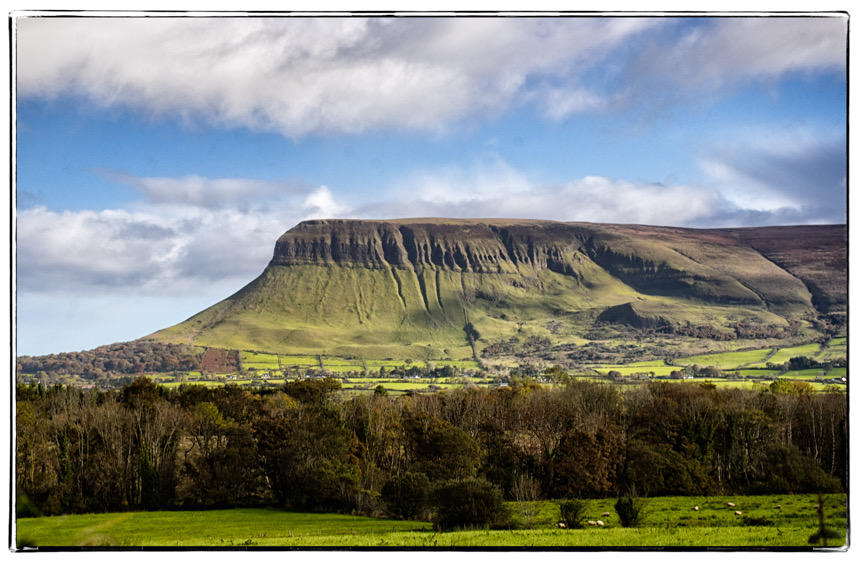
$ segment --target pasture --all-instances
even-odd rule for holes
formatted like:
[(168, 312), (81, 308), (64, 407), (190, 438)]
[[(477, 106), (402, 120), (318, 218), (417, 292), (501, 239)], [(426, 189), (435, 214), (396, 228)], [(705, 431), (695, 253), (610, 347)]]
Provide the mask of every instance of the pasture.
[[(296, 513), (269, 509), (254, 509), (96, 514), (17, 519), (18, 545), (49, 547), (103, 546), (112, 547), (435, 547), (737, 547), (751, 548), (764, 547), (807, 549), (814, 546), (807, 541), (819, 527), (816, 495), (765, 495), (760, 496), (688, 497), (661, 497), (645, 499), (644, 522), (637, 528), (622, 528), (614, 510), (615, 499), (590, 500), (586, 520), (603, 520), (603, 526), (585, 524), (583, 528), (567, 530), (558, 527), (557, 504), (551, 501), (518, 503), (509, 501), (513, 525), (508, 528), (435, 532), (429, 522), (391, 520), (335, 514)], [(842, 538), (830, 540), (828, 546), (841, 547), (846, 545), (847, 521), (846, 495), (836, 494), (824, 497), (824, 517), (826, 526), (839, 533)]]
[(768, 359), (773, 350), (764, 348), (755, 350), (742, 350), (710, 354), (687, 357), (677, 359), (676, 363), (682, 366), (688, 365), (711, 366), (723, 369), (733, 369), (755, 364)]

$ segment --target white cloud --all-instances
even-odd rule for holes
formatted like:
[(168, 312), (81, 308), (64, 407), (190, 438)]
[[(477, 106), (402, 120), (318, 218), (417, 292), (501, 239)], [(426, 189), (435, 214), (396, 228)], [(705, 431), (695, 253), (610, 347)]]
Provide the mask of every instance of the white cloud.
[(224, 178), (212, 179), (196, 175), (188, 175), (180, 178), (160, 177), (139, 177), (120, 171), (98, 169), (98, 173), (107, 179), (129, 185), (135, 188), (152, 204), (185, 205), (214, 209), (222, 208), (257, 200), (276, 199), (307, 192), (309, 187), (296, 180), (269, 181), (240, 178)]
[[(123, 181), (143, 186), (171, 186), (171, 190), (154, 197), (155, 202), (133, 204), (134, 211), (111, 209), (55, 212), (40, 206), (21, 211), (18, 215), (17, 259), (18, 291), (80, 295), (133, 289), (140, 295), (171, 295), (196, 294), (202, 285), (248, 282), (264, 268), (272, 255), (273, 246), (280, 235), (304, 218), (337, 216), (349, 209), (337, 201), (326, 186), (302, 190), (295, 188), (265, 202), (255, 202), (261, 191), (244, 189), (261, 185), (256, 181), (212, 179), (197, 177), (151, 179), (122, 175)], [(202, 186), (218, 190), (227, 186), (221, 195), (235, 199), (231, 205), (212, 206), (198, 201), (197, 189)], [(178, 194), (183, 195), (180, 203), (165, 204)], [(265, 193), (271, 188), (264, 182)]]
[[(144, 110), (156, 116), (169, 115), (224, 125), (276, 131), (294, 137), (323, 132), (354, 132), (380, 128), (439, 129), (454, 120), (497, 113), (532, 95), (530, 83), (538, 78), (557, 83), (570, 73), (599, 63), (637, 34), (658, 25), (657, 19), (509, 18), (411, 18), (389, 19), (329, 18), (48, 18), (17, 19), (17, 86), (19, 96), (51, 97), (74, 92), (101, 106), (125, 106)], [(577, 80), (569, 97), (556, 90), (555, 97), (569, 100), (568, 110), (591, 109), (593, 104), (574, 104), (575, 97), (586, 97)]]
[(418, 173), (400, 182), (400, 189), (389, 194), (388, 200), (370, 203), (354, 210), (361, 217), (455, 217), (478, 218), (544, 218), (553, 220), (622, 223), (640, 223), (660, 225), (702, 226), (713, 221), (715, 214), (729, 211), (733, 206), (718, 191), (700, 186), (667, 186), (637, 183), (595, 176), (589, 176), (559, 185), (541, 185), (496, 156), (488, 162), (478, 163), (469, 170), (447, 169)]
[(303, 202), (303, 214), (308, 218), (322, 219), (339, 217), (349, 212), (350, 208), (344, 205), (337, 203), (329, 189), (325, 186), (321, 186), (306, 197)]
[(671, 92), (675, 86), (705, 90), (723, 90), (751, 80), (773, 80), (792, 72), (805, 73), (817, 71), (845, 72), (848, 18), (839, 15), (835, 17), (734, 17), (702, 20), (687, 33), (671, 42), (667, 40), (658, 40), (643, 50), (630, 66), (631, 74), (653, 85), (664, 85)]
[(578, 88), (573, 89), (559, 88), (554, 88), (546, 92), (544, 98), (545, 114), (554, 119), (560, 119), (575, 114), (598, 111), (606, 108), (607, 102), (603, 97), (586, 89)]
[[(17, 86), (19, 96), (51, 97), (75, 93), (101, 106), (125, 106), (151, 113), (227, 126), (279, 132), (292, 138), (311, 134), (357, 132), (373, 129), (440, 129), (455, 121), (495, 115), (518, 103), (533, 103), (554, 120), (577, 113), (602, 111), (618, 103), (636, 103), (644, 95), (662, 100), (683, 95), (678, 89), (722, 90), (749, 80), (773, 79), (791, 72), (845, 71), (847, 18), (842, 17), (730, 17), (689, 19), (624, 17), (490, 18), (163, 18), (22, 18), (17, 20)], [(672, 30), (681, 21), (692, 28), (679, 36)]]

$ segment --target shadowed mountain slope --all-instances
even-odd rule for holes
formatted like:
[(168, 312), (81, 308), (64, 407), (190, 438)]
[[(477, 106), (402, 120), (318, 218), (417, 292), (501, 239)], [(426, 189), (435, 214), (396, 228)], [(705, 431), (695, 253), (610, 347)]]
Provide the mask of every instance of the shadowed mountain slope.
[(372, 358), (468, 358), (494, 343), (546, 339), (555, 345), (577, 345), (600, 327), (626, 332), (647, 331), (683, 336), (702, 333), (717, 338), (734, 338), (741, 326), (759, 327), (763, 334), (819, 338), (827, 314), (840, 315), (846, 310), (846, 226), (822, 226), (703, 230), (642, 226), (518, 220), (411, 219), (383, 221), (339, 220), (307, 220), (285, 233), (276, 243), (273, 259), (262, 274), (239, 292), (182, 323), (152, 335), (153, 339), (214, 347), (262, 350), (291, 354), (317, 353)]

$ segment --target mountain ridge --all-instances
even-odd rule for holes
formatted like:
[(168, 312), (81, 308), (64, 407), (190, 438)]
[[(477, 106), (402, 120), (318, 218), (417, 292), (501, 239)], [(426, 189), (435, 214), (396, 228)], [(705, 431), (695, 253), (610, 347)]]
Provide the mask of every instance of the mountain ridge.
[[(429, 358), (463, 358), (477, 352), (466, 326), (477, 332), (477, 350), (507, 339), (555, 335), (553, 341), (579, 347), (597, 327), (620, 326), (625, 333), (636, 331), (687, 335), (697, 326), (718, 338), (733, 336), (739, 324), (765, 327), (764, 334), (797, 331), (816, 339), (819, 333), (846, 327), (846, 225), (701, 229), (536, 220), (421, 218), (396, 220), (308, 220), (287, 231), (276, 242), (272, 259), (263, 273), (239, 292), (184, 322), (149, 336), (155, 340), (289, 353), (325, 352), (329, 354), (396, 355), (400, 353)], [(560, 327), (553, 334), (547, 326)]]

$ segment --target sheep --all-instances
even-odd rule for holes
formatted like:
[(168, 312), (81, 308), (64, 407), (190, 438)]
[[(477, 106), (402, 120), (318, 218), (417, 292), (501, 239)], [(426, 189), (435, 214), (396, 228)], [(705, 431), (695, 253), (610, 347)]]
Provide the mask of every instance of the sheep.
[(596, 520), (596, 525), (600, 526), (604, 526), (604, 522), (600, 520), (598, 520), (597, 522)]
[(728, 502), (727, 505), (729, 507), (735, 507), (735, 503), (731, 502)]
[(695, 511), (699, 511), (699, 507), (697, 506), (695, 506), (694, 509)]
[(774, 505), (774, 509), (781, 509), (781, 505), (776, 505), (775, 507)]
[(566, 524), (563, 522), (559, 522), (558, 525), (558, 527), (563, 529), (566, 528)]
[(610, 516), (610, 512), (605, 512), (600, 516), (604, 517), (608, 517)]
[(742, 514), (742, 512), (738, 510), (737, 510), (733, 513), (737, 516), (741, 516)]
[(596, 523), (598, 522), (589, 520), (588, 522), (587, 520), (587, 524), (590, 525), (594, 526), (598, 524)]

